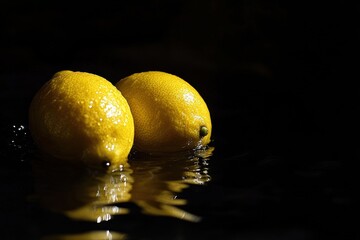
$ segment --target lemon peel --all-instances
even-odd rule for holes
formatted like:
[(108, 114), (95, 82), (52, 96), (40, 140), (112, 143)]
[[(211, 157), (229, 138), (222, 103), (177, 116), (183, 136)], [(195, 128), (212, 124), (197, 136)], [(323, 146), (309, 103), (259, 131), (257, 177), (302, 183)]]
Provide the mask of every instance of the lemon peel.
[(167, 152), (174, 152), (194, 149), (208, 145), (211, 139), (212, 124), (209, 110), (207, 104), (197, 90), (186, 81), (176, 75), (160, 71), (147, 71), (132, 74), (119, 80), (115, 85), (121, 92), (128, 102), (134, 119), (135, 132), (134, 145), (134, 149), (144, 152), (156, 153)]
[(56, 73), (37, 91), (31, 102), (29, 109), (29, 128), (32, 136), (39, 149), (44, 153), (59, 159), (64, 159), (74, 161), (80, 160), (90, 164), (99, 164), (105, 166), (125, 164), (134, 141), (134, 124), (132, 115), (127, 101), (113, 84), (104, 78), (98, 75), (86, 72), (64, 70)]

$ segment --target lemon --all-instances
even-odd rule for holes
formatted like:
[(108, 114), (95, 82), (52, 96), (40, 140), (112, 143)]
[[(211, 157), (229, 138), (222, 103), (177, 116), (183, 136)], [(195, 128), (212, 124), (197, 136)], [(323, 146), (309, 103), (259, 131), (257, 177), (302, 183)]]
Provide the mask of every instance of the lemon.
[(211, 139), (212, 124), (209, 110), (207, 104), (197, 90), (186, 81), (178, 76), (166, 72), (158, 71), (147, 71), (135, 73), (119, 80), (115, 85), (127, 100), (131, 110), (134, 120), (135, 131), (134, 148), (139, 151), (154, 153), (183, 151), (202, 147), (208, 145)]
[(103, 77), (90, 73), (64, 70), (54, 74), (51, 79), (41, 87), (32, 99), (29, 110), (29, 128), (32, 136), (39, 149), (51, 156), (60, 159), (64, 159), (76, 161), (80, 160), (90, 164), (94, 164), (117, 165), (126, 163), (128, 159), (128, 155), (132, 147), (134, 139), (134, 124), (132, 115), (128, 104), (126, 100), (114, 85)]

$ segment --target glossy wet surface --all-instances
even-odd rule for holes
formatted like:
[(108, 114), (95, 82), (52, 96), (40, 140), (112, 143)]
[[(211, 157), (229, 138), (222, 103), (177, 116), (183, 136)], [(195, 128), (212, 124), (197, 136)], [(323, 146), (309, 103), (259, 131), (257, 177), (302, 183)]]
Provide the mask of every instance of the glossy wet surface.
[[(187, 239), (295, 240), (342, 239), (359, 239), (356, 208), (359, 204), (355, 197), (358, 191), (359, 131), (359, 92), (356, 84), (358, 64), (358, 6), (338, 2), (299, 4), (276, 1), (216, 1), (207, 1), (141, 1), (82, 5), (80, 9), (66, 5), (55, 7), (37, 3), (25, 5), (19, 1), (5, 2), (1, 8), (2, 30), (0, 86), (0, 239), (24, 239), (35, 240), (58, 239)], [(212, 150), (190, 155), (180, 155), (157, 158), (135, 154), (127, 167), (110, 175), (78, 167), (40, 161), (27, 131), (28, 105), (35, 91), (57, 71), (64, 69), (86, 71), (101, 75), (114, 83), (124, 76), (143, 70), (161, 70), (176, 74), (190, 82), (202, 95), (208, 104), (213, 123)]]
[(187, 200), (181, 198), (182, 191), (192, 185), (204, 185), (211, 180), (208, 170), (209, 161), (212, 154), (213, 148), (203, 149), (191, 154), (179, 154), (171, 156), (164, 156), (158, 157), (133, 155), (130, 163), (115, 170), (105, 172), (101, 169), (90, 169), (83, 166), (75, 166), (56, 161), (37, 159), (33, 160), (32, 174), (34, 179), (34, 192), (30, 199), (34, 203), (56, 213), (62, 214), (74, 220), (86, 221), (99, 223), (112, 220), (116, 215), (131, 214), (131, 209), (121, 206), (125, 203), (132, 203), (139, 207), (143, 213), (156, 216), (167, 216), (193, 222), (199, 222), (201, 217), (191, 214), (180, 208), (186, 204)]
[(226, 151), (223, 144), (190, 154), (181, 154), (157, 157), (134, 153), (128, 166), (107, 174), (97, 170), (55, 162), (45, 161), (39, 158), (29, 136), (25, 125), (10, 125), (2, 131), (7, 136), (8, 144), (2, 152), (2, 158), (7, 160), (1, 170), (1, 186), (2, 194), (1, 205), (4, 222), (4, 235), (18, 239), (26, 236), (27, 239), (206, 239), (222, 238), (227, 239), (315, 239), (346, 234), (350, 236), (356, 233), (348, 217), (352, 215), (352, 208), (355, 204), (351, 189), (352, 176), (344, 162), (322, 158), (313, 151), (305, 150), (297, 155), (277, 155), (265, 153), (262, 148), (246, 152), (236, 151), (236, 146)]

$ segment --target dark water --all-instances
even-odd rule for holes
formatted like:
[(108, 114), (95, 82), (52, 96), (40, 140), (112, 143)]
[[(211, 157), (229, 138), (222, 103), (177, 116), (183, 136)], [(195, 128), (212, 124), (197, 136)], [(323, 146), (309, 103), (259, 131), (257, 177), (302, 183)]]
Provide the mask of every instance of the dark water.
[[(238, 239), (247, 240), (359, 239), (356, 213), (359, 171), (355, 164), (359, 161), (359, 89), (356, 84), (358, 77), (359, 35), (357, 21), (359, 6), (340, 2), (301, 4), (276, 1), (141, 1), (82, 5), (81, 9), (63, 4), (56, 7), (38, 2), (25, 4), (21, 1), (6, 1), (0, 9), (2, 26), (0, 50), (0, 162), (0, 239)], [(176, 74), (191, 83), (201, 94), (208, 104), (213, 122), (213, 140), (206, 151), (194, 154), (157, 158), (134, 154), (129, 166), (120, 171), (106, 175), (79, 167), (45, 163), (39, 160), (27, 128), (27, 117), (30, 100), (39, 87), (57, 71), (65, 69), (90, 72), (101, 75), (114, 83), (119, 79), (135, 72), (150, 70), (161, 70)]]
[[(335, 238), (350, 239), (358, 234), (353, 220), (349, 219), (354, 214), (353, 209), (355, 205), (353, 182), (356, 171), (348, 168), (348, 163), (333, 155), (337, 151), (330, 151), (321, 144), (303, 143), (292, 150), (294, 139), (284, 139), (279, 150), (275, 143), (260, 143), (265, 139), (257, 139), (258, 146), (244, 147), (236, 142), (224, 143), (216, 134), (210, 148), (190, 154), (156, 157), (133, 153), (128, 166), (108, 174), (78, 166), (71, 166), (57, 162), (42, 161), (38, 156), (25, 123), (9, 125), (2, 128), (2, 135), (7, 140), (2, 143), (1, 156), (3, 163), (1, 170), (1, 186), (2, 235), (9, 239), (222, 239), (330, 239)], [(303, 142), (305, 138), (296, 140)]]

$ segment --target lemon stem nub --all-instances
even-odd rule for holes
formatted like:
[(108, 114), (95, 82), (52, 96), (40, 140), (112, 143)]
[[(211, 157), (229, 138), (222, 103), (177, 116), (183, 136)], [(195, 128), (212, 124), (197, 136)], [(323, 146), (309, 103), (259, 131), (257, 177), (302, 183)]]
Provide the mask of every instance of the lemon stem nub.
[(203, 137), (207, 135), (208, 133), (208, 128), (205, 126), (201, 126), (200, 129), (200, 137)]

